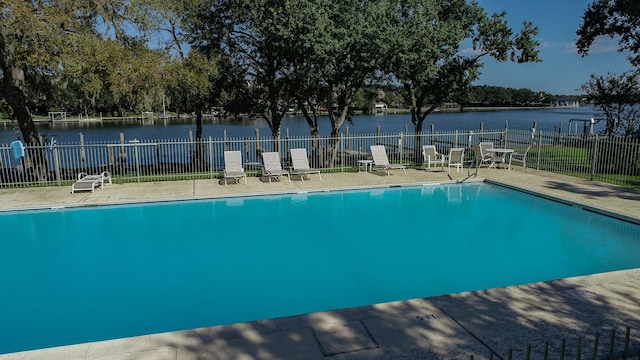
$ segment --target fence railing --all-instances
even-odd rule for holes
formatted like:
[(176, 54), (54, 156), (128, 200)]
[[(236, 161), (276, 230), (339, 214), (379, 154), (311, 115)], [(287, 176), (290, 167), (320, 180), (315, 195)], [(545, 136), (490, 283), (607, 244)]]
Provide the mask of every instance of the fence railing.
[[(640, 143), (638, 139), (607, 138), (595, 135), (575, 136), (522, 130), (500, 129), (497, 130), (461, 131), (419, 134), (406, 133), (307, 137), (287, 137), (276, 139), (269, 137), (239, 138), (206, 138), (199, 141), (185, 139), (169, 140), (141, 140), (92, 143), (55, 143), (45, 146), (25, 148), (24, 156), (18, 156), (11, 144), (0, 145), (0, 187), (67, 185), (73, 181), (79, 172), (96, 173), (109, 170), (116, 182), (135, 182), (220, 177), (224, 166), (223, 153), (227, 150), (238, 150), (242, 152), (246, 171), (250, 174), (259, 175), (261, 165), (261, 153), (265, 151), (279, 151), (284, 167), (290, 164), (289, 149), (302, 147), (308, 150), (311, 166), (327, 172), (340, 172), (357, 171), (359, 160), (369, 159), (370, 145), (385, 145), (390, 161), (418, 167), (422, 165), (421, 145), (435, 145), (438, 151), (445, 154), (453, 147), (465, 147), (468, 161), (473, 160), (472, 144), (491, 140), (496, 146), (510, 148), (523, 154), (528, 148), (526, 167), (541, 170), (566, 174), (586, 179), (636, 187), (640, 187)], [(35, 158), (44, 163), (45, 176), (36, 176), (33, 169)]]
[[(640, 359), (640, 346), (637, 336), (633, 336), (631, 327), (626, 327), (624, 331), (616, 331), (616, 329), (612, 329), (603, 334), (597, 332), (594, 336), (584, 337), (580, 336), (569, 341), (563, 338), (556, 341), (551, 341), (545, 342), (536, 346), (529, 345), (515, 349), (509, 349), (506, 354), (501, 354), (494, 352), (489, 352), (488, 356), (482, 358), (506, 360), (519, 359), (531, 359), (533, 358), (545, 360), (552, 359), (574, 359), (579, 360), (583, 359), (604, 360)], [(473, 360), (475, 358), (472, 354), (469, 359)]]

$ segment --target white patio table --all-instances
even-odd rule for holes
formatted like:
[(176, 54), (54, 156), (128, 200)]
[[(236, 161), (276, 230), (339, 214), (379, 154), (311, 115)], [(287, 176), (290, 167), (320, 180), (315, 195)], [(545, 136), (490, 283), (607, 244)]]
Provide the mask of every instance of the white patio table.
[[(514, 151), (514, 149), (500, 148), (490, 148), (485, 150), (488, 152), (491, 152), (498, 155), (504, 155), (509, 154), (508, 169), (509, 171), (511, 167), (511, 155)], [(496, 169), (498, 166), (499, 165), (496, 165)]]

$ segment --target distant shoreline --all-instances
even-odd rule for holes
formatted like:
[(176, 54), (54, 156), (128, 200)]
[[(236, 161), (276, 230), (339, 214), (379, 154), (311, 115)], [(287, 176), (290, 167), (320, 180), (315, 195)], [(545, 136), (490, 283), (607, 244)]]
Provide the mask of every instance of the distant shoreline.
[[(508, 106), (500, 107), (496, 106), (494, 107), (463, 107), (459, 109), (435, 110), (434, 113), (450, 113), (473, 112), (490, 112), (495, 111), (518, 110), (532, 110), (566, 108), (571, 108), (566, 106)], [(410, 113), (410, 109), (396, 108), (390, 108), (380, 114), (399, 114)], [(578, 106), (572, 108), (580, 108)]]
[[(543, 109), (570, 108), (565, 106), (509, 106), (499, 107), (463, 107), (459, 109), (435, 110), (434, 113), (453, 113), (476, 112), (495, 112), (511, 110), (538, 110)], [(56, 122), (96, 122), (107, 120), (140, 119), (140, 117), (131, 116), (129, 117), (107, 117), (75, 118), (66, 118), (68, 119), (53, 121)], [(389, 108), (376, 114), (364, 114), (367, 115), (382, 115), (405, 114), (410, 114), (410, 109), (402, 108)], [(15, 120), (0, 118), (0, 124), (2, 124), (6, 127), (8, 125), (17, 125)], [(49, 118), (34, 117), (34, 122), (39, 123), (50, 122)], [(363, 114), (359, 112), (358, 114)]]

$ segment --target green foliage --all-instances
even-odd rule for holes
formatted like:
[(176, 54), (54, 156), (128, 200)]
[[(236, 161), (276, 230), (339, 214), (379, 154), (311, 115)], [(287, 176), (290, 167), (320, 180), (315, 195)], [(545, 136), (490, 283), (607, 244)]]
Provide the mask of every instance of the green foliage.
[[(536, 28), (526, 21), (516, 34), (504, 20), (504, 13), (488, 15), (477, 3), (464, 0), (371, 0), (363, 1), (299, 0), (181, 0), (170, 3), (158, 0), (137, 0), (125, 2), (102, 0), (90, 3), (58, 1), (28, 3), (10, 0), (12, 12), (3, 12), (2, 34), (10, 34), (12, 29), (21, 29), (18, 37), (4, 37), (5, 52), (3, 72), (17, 68), (25, 68), (24, 98), (33, 100), (24, 107), (55, 106), (61, 109), (86, 112), (158, 111), (164, 99), (176, 110), (198, 112), (212, 106), (222, 106), (233, 113), (262, 113), (275, 134), (279, 132), (281, 119), (289, 108), (297, 106), (304, 110), (312, 134), (318, 134), (318, 108), (330, 109), (331, 132), (337, 134), (353, 107), (369, 108), (373, 102), (381, 100), (390, 105), (408, 104), (414, 112), (413, 124), (419, 125), (430, 111), (432, 104), (461, 98), (467, 94), (482, 65), (480, 59), (487, 55), (501, 61), (527, 62), (537, 60)], [(511, 102), (530, 103), (535, 95), (522, 89), (509, 92)], [(402, 84), (401, 92), (385, 92), (384, 97), (373, 90), (396, 82)], [(463, 51), (462, 46), (471, 46), (472, 52)], [(488, 100), (486, 94), (473, 99)]]
[(465, 101), (459, 101), (471, 106), (475, 105), (484, 106), (529, 106), (549, 102), (548, 96), (542, 93), (535, 92), (526, 88), (517, 89), (483, 85), (481, 86), (475, 86), (471, 87), (464, 97)]
[[(506, 13), (487, 15), (477, 3), (463, 0), (446, 1), (428, 0), (390, 2), (396, 14), (393, 27), (394, 31), (395, 47), (391, 53), (386, 71), (403, 85), (405, 99), (411, 106), (412, 120), (417, 132), (421, 131), (424, 120), (440, 103), (462, 97), (480, 74), (481, 57), (489, 56), (499, 61), (512, 61), (520, 63), (538, 61), (538, 43), (533, 38), (537, 33), (537, 29), (528, 22), (524, 23), (519, 33), (514, 34), (504, 18)], [(472, 53), (465, 55), (460, 49), (464, 43), (471, 43)]]
[(594, 42), (600, 36), (619, 37), (619, 50), (629, 52), (628, 58), (631, 64), (637, 67), (640, 66), (640, 3), (636, 0), (594, 0), (589, 4), (582, 17), (582, 23), (577, 31), (578, 39), (577, 43), (578, 52), (584, 56), (587, 55)]
[(212, 81), (217, 75), (217, 65), (198, 51), (194, 50), (188, 53), (187, 59), (174, 59), (166, 64), (163, 69), (164, 76), (163, 78), (166, 90), (166, 94), (173, 100), (172, 106), (179, 111), (177, 112), (198, 109), (202, 110), (208, 107), (211, 102), (211, 98), (213, 84)]
[(628, 71), (619, 76), (610, 73), (605, 76), (591, 75), (590, 80), (580, 88), (586, 93), (587, 99), (595, 105), (606, 120), (606, 126), (603, 134), (611, 136), (616, 135), (629, 136), (637, 134), (640, 130), (640, 109), (637, 104), (640, 103), (640, 73)]

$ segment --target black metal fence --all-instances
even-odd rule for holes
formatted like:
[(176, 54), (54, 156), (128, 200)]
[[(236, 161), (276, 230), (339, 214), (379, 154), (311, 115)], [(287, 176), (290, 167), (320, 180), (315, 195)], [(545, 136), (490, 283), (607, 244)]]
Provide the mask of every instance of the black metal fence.
[[(604, 334), (598, 333), (592, 336), (586, 338), (578, 337), (572, 342), (565, 339), (561, 339), (555, 342), (546, 342), (537, 346), (527, 345), (524, 348), (508, 350), (506, 354), (500, 354), (493, 352), (489, 352), (488, 356), (482, 358), (506, 360), (519, 359), (524, 359), (528, 360), (533, 358), (546, 360), (549, 359), (570, 359), (583, 360), (587, 359), (600, 360), (640, 359), (640, 343), (636, 334), (634, 336), (632, 327), (627, 327), (624, 331), (620, 332), (613, 329)], [(475, 358), (472, 354), (469, 359)]]

